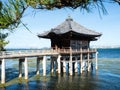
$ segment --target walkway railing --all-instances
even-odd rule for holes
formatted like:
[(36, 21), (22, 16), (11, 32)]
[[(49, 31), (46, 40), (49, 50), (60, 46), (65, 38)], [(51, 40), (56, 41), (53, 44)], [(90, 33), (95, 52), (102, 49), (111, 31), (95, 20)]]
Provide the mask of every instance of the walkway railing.
[(95, 49), (82, 49), (78, 50), (76, 49), (72, 49), (66, 48), (68, 49), (65, 48), (63, 49), (59, 49), (53, 50), (55, 49), (45, 50), (25, 50), (11, 51), (1, 51), (0, 54), (0, 59), (5, 58), (5, 59), (8, 58), (12, 58), (27, 57), (31, 57), (45, 55), (55, 55), (62, 54), (66, 54), (73, 53), (71, 54), (84, 53), (96, 53), (97, 50)]
[(3, 59), (9, 58), (13, 58), (26, 57), (34, 57), (44, 55), (56, 55), (59, 53), (55, 50), (52, 49), (48, 50), (26, 50), (12, 51), (1, 51), (0, 54), (0, 59), (5, 58)]

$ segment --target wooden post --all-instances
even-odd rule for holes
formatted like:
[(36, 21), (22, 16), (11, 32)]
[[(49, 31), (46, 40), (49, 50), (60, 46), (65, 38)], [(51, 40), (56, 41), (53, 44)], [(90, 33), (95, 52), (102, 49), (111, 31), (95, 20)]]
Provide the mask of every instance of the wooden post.
[(37, 57), (36, 70), (36, 75), (39, 75), (40, 73), (39, 68), (40, 70), (40, 63), (41, 57)]
[(78, 64), (76, 60), (75, 65), (75, 72), (78, 72)]
[(58, 55), (57, 61), (58, 65), (58, 74), (62, 73), (61, 72), (61, 62), (60, 61), (61, 55)]
[(23, 77), (22, 76), (22, 63), (24, 59), (19, 59), (19, 78)]
[(87, 63), (87, 67), (88, 71), (90, 71), (90, 67), (89, 58), (90, 54), (89, 56), (90, 51), (89, 53), (89, 47), (88, 49), (87, 53), (88, 51), (87, 59), (88, 59)]
[(57, 73), (58, 69), (58, 66), (57, 59), (56, 57), (55, 64), (55, 70)]
[(65, 74), (66, 70), (66, 63), (64, 59), (63, 61), (63, 71)]
[(80, 48), (80, 63), (81, 61), (80, 66), (80, 72), (81, 74), (83, 70), (82, 69), (82, 48)]
[(2, 59), (1, 62), (1, 84), (5, 84), (5, 59)]
[(46, 76), (46, 56), (43, 56), (43, 76)]
[(95, 54), (96, 58), (95, 56), (96, 62), (96, 70), (98, 70), (98, 52), (96, 50), (96, 56)]
[(70, 56), (69, 67), (69, 71), (70, 75), (73, 75), (73, 72), (72, 68), (73, 70), (72, 59), (72, 48), (70, 46)]
[(25, 58), (24, 63), (24, 67), (25, 79), (26, 81), (28, 78), (28, 63), (27, 58)]
[(54, 57), (51, 57), (51, 71), (53, 74), (54, 70)]

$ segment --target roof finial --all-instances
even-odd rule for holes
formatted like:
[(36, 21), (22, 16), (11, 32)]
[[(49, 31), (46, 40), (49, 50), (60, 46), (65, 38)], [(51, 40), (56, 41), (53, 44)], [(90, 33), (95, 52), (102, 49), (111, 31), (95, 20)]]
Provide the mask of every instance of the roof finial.
[(68, 19), (67, 17), (66, 21), (71, 20), (69, 21), (73, 21), (73, 20), (70, 15), (69, 13), (68, 15)]
[(68, 14), (68, 18), (71, 18), (70, 14)]

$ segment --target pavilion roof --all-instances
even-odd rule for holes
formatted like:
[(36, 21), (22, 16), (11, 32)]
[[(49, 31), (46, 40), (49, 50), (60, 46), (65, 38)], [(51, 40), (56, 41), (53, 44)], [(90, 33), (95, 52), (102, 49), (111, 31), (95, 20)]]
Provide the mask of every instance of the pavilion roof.
[(84, 35), (88, 36), (97, 37), (102, 35), (102, 34), (92, 30), (88, 29), (83, 26), (79, 24), (74, 21), (73, 20), (73, 19), (69, 17), (70, 18), (68, 18), (62, 23), (54, 28), (53, 28), (49, 31), (47, 31), (41, 34), (38, 34), (38, 37), (45, 38), (50, 38), (50, 34), (53, 33), (57, 35), (66, 34), (64, 33), (73, 32), (78, 34), (76, 35), (80, 35), (84, 36)]

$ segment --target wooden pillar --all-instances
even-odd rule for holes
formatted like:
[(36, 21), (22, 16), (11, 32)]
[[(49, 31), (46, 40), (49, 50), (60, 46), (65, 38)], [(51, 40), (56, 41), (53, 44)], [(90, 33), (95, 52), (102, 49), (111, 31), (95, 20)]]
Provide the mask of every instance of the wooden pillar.
[(43, 76), (46, 76), (46, 56), (43, 56)]
[(66, 63), (64, 59), (63, 61), (63, 71), (65, 74), (66, 70)]
[(1, 84), (5, 84), (5, 59), (2, 59), (1, 62)]
[(78, 64), (76, 60), (75, 65), (75, 72), (78, 72)]
[(93, 61), (91, 61), (91, 70), (93, 70)]
[(28, 78), (28, 65), (27, 56), (24, 61), (24, 67), (25, 79), (26, 81)]
[(66, 71), (67, 73), (65, 74), (69, 75), (69, 62), (67, 62), (66, 65)]
[(58, 65), (58, 74), (62, 73), (61, 72), (61, 62), (60, 61), (61, 55), (58, 55), (57, 61)]
[(73, 72), (72, 68), (73, 70), (72, 59), (72, 48), (70, 46), (70, 56), (69, 67), (69, 71), (70, 75), (73, 75)]
[(42, 57), (37, 57), (36, 70), (36, 75), (39, 75), (40, 73), (40, 69), (39, 71), (40, 67), (40, 61)]
[(56, 57), (55, 64), (55, 70), (57, 73), (58, 69), (58, 66), (57, 59)]
[(89, 53), (90, 55), (89, 49), (88, 47), (88, 51), (86, 52), (88, 52), (87, 57), (88, 61), (87, 62), (87, 68), (89, 72), (90, 70), (90, 66), (89, 55), (90, 57)]
[(22, 63), (24, 59), (19, 59), (19, 78), (23, 77), (22, 76)]
[(82, 47), (80, 50), (80, 72), (81, 74), (83, 70), (82, 69)]
[(98, 52), (96, 50), (95, 60), (96, 58), (96, 70), (98, 70)]
[(51, 71), (53, 74), (54, 70), (54, 57), (52, 57), (51, 60)]

